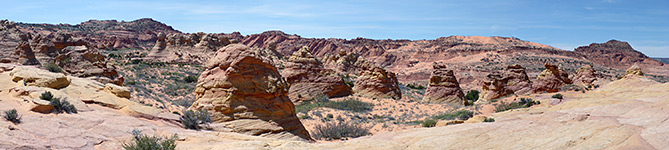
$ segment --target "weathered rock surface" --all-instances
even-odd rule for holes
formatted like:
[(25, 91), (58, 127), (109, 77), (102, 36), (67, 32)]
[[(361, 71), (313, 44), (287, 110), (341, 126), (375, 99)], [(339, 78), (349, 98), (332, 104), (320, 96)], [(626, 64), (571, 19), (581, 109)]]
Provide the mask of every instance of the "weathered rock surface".
[(575, 75), (572, 78), (573, 84), (582, 86), (584, 87), (593, 86), (593, 83), (597, 80), (598, 76), (592, 65), (587, 65), (583, 67), (582, 67), (577, 70)]
[(238, 44), (231, 44), (221, 49), (206, 63), (205, 70), (201, 75), (195, 90), (198, 98), (189, 109), (196, 110), (206, 110), (211, 113), (215, 124), (215, 130), (224, 131), (230, 131), (253, 135), (282, 138), (311, 140), (310, 136), (296, 116), (294, 106), (288, 96), (288, 85), (273, 65), (255, 53), (257, 49)]
[(65, 53), (61, 54), (54, 58), (55, 64), (59, 66), (68, 74), (74, 76), (85, 78), (89, 77), (93, 77), (93, 79), (103, 83), (113, 83), (119, 85), (123, 85), (124, 78), (117, 72), (115, 67), (106, 63), (105, 56), (95, 49), (90, 49), (85, 46), (69, 46), (61, 50)]
[(320, 98), (320, 96), (326, 96), (332, 98), (346, 96), (352, 94), (351, 87), (347, 85), (341, 77), (336, 74), (334, 70), (324, 68), (323, 64), (313, 56), (307, 47), (304, 47), (297, 51), (291, 56), (289, 57), (282, 74), (290, 85), (289, 94), (290, 99), (294, 102), (298, 102)]
[(644, 76), (644, 74), (640, 67), (636, 64), (635, 64), (628, 69), (626, 71), (625, 76), (624, 74), (623, 78), (627, 78), (642, 77)]
[(12, 81), (16, 82), (20, 81), (24, 83), (28, 86), (33, 86), (46, 87), (51, 88), (58, 89), (66, 87), (70, 84), (70, 79), (62, 73), (52, 73), (45, 70), (40, 69), (33, 67), (16, 67), (8, 74), (12, 77)]
[(131, 96), (130, 90), (124, 87), (113, 84), (107, 83), (104, 88), (105, 91), (115, 95), (119, 97), (126, 98), (130, 98)]
[(563, 85), (570, 84), (572, 83), (571, 79), (569, 79), (569, 75), (563, 70), (561, 69), (556, 65), (547, 62), (545, 65), (544, 65), (546, 69), (542, 72), (541, 72), (532, 86), (535, 93), (543, 92), (547, 92), (551, 93), (553, 92), (557, 92), (561, 89)]
[(531, 92), (532, 84), (528, 77), (524, 68), (517, 64), (508, 66), (502, 73), (496, 72), (490, 73), (487, 77), (483, 82), (481, 98), (477, 102), (481, 103), (485, 103), (489, 100), (495, 99), (513, 94), (525, 94)]
[(447, 65), (439, 63), (435, 63), (433, 66), (433, 71), (426, 91), (422, 101), (429, 103), (438, 103), (447, 104), (453, 106), (462, 106), (466, 105), (465, 96), (452, 70), (448, 70)]
[(191, 34), (173, 33), (167, 34), (160, 32), (162, 33), (157, 34), (157, 39), (151, 52), (148, 56), (159, 61), (170, 62), (195, 62), (202, 63), (211, 57), (212, 54), (219, 48), (227, 45), (231, 43), (228, 38), (219, 34), (215, 34), (195, 33)]
[(386, 98), (401, 99), (402, 96), (399, 88), (397, 79), (395, 73), (389, 71), (378, 66), (371, 64), (366, 64), (361, 67), (361, 71), (358, 75), (358, 77), (354, 84), (353, 88), (353, 92), (358, 95), (373, 98)]

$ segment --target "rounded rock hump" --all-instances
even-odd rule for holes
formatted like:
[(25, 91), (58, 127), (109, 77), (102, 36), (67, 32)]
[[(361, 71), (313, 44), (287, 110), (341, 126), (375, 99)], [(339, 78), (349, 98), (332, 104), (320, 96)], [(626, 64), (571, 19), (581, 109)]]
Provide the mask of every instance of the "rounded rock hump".
[(448, 70), (445, 64), (441, 63), (434, 63), (433, 66), (433, 71), (430, 78), (429, 84), (422, 101), (430, 103), (438, 103), (447, 104), (453, 106), (462, 106), (466, 105), (465, 96), (459, 85), (459, 83), (454, 75), (453, 70)]
[(214, 56), (206, 63), (206, 68), (199, 78), (196, 88), (196, 100), (189, 109), (194, 110), (206, 110), (211, 113), (214, 121), (213, 129), (219, 131), (230, 131), (253, 135), (286, 139), (300, 139), (311, 140), (310, 136), (296, 116), (294, 105), (288, 97), (288, 84), (270, 62), (257, 54), (258, 49), (249, 47), (239, 44), (232, 44), (218, 50)]
[(554, 65), (548, 62), (547, 61), (544, 65), (546, 69), (538, 75), (537, 79), (532, 85), (534, 93), (547, 92), (551, 93), (553, 92), (557, 92), (561, 89), (563, 85), (570, 84), (572, 83), (571, 79), (568, 78), (569, 76), (565, 71), (561, 69), (556, 65)]
[(341, 77), (337, 75), (335, 71), (330, 69), (325, 69), (322, 63), (312, 55), (308, 48), (306, 46), (295, 52), (290, 56), (282, 73), (282, 74), (290, 85), (289, 96), (294, 103), (321, 98), (322, 96), (326, 96), (330, 98), (346, 96), (350, 95), (352, 92), (351, 87), (347, 85)]
[(627, 69), (625, 74), (623, 78), (630, 78), (639, 77), (643, 77), (644, 75), (643, 70), (642, 72), (641, 67), (636, 64), (635, 64), (632, 66), (628, 69)]

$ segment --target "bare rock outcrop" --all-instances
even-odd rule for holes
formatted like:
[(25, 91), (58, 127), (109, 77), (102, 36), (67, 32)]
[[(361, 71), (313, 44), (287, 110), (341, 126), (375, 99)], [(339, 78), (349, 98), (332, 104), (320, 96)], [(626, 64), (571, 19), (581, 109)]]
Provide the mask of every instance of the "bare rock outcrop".
[(490, 73), (487, 77), (483, 82), (481, 100), (476, 102), (486, 102), (489, 100), (495, 99), (513, 94), (523, 94), (531, 92), (532, 84), (528, 77), (524, 68), (517, 64), (508, 66), (502, 73), (496, 72)]
[(231, 43), (227, 37), (217, 34), (208, 34), (200, 32), (201, 33), (191, 33), (187, 34), (179, 33), (172, 33), (168, 34), (162, 33), (157, 34), (157, 39), (151, 52), (148, 56), (151, 58), (158, 59), (158, 61), (175, 62), (205, 62), (215, 50)]
[(395, 73), (389, 71), (373, 64), (366, 64), (361, 67), (362, 71), (358, 75), (358, 77), (354, 84), (353, 88), (353, 92), (356, 94), (372, 98), (386, 98), (401, 99), (401, 92), (399, 88), (397, 79)]
[(556, 65), (547, 62), (544, 65), (546, 69), (538, 75), (537, 79), (533, 84), (533, 92), (537, 93), (542, 92), (548, 92), (550, 93), (559, 91), (563, 85), (569, 84), (573, 83), (569, 77), (568, 73), (561, 69)]
[(312, 55), (307, 46), (297, 51), (291, 56), (289, 57), (282, 74), (290, 85), (289, 96), (293, 102), (299, 102), (317, 98), (320, 96), (326, 96), (332, 98), (346, 96), (352, 94), (351, 87), (347, 85), (341, 77), (336, 74), (334, 70), (329, 69), (325, 69), (322, 63)]
[(584, 87), (593, 86), (593, 84), (597, 79), (599, 76), (596, 72), (592, 65), (585, 65), (577, 70), (575, 75), (572, 78), (573, 84), (582, 86)]
[(658, 66), (663, 66), (664, 63), (657, 61), (634, 49), (632, 47), (629, 43), (622, 41), (615, 40), (611, 40), (604, 43), (593, 43), (588, 46), (581, 46), (574, 50), (575, 53), (581, 54), (587, 59), (599, 64), (621, 69), (630, 65), (637, 63), (645, 65)]
[(626, 71), (625, 76), (624, 74), (623, 78), (628, 78), (643, 77), (644, 75), (643, 71), (641, 70), (641, 66), (640, 68), (637, 64), (635, 64), (628, 69)]
[(24, 85), (29, 86), (47, 87), (49, 88), (58, 89), (66, 87), (70, 84), (70, 79), (62, 73), (54, 73), (44, 70), (33, 67), (16, 67), (8, 74), (12, 77), (12, 81), (17, 82), (22, 82)]
[(434, 63), (433, 66), (433, 71), (430, 77), (430, 80), (426, 91), (422, 101), (429, 103), (436, 103), (447, 104), (453, 106), (462, 106), (466, 105), (465, 96), (462, 90), (459, 85), (458, 81), (454, 75), (453, 70), (448, 70), (446, 65), (442, 63)]
[(311, 140), (310, 135), (296, 116), (294, 105), (288, 97), (288, 84), (271, 63), (256, 54), (257, 49), (238, 44), (231, 44), (217, 51), (215, 55), (206, 63), (205, 70), (200, 76), (195, 91), (198, 98), (189, 109), (194, 110), (206, 110), (211, 113), (214, 121), (213, 130), (240, 132), (246, 134), (289, 139), (300, 139)]
[(64, 54), (58, 55), (54, 60), (56, 65), (60, 66), (67, 74), (74, 76), (85, 78), (90, 78), (103, 83), (113, 83), (118, 85), (122, 85), (125, 79), (119, 74), (114, 66), (107, 64), (106, 60), (104, 55), (100, 53), (97, 49), (90, 49), (85, 46), (68, 46), (63, 49)]

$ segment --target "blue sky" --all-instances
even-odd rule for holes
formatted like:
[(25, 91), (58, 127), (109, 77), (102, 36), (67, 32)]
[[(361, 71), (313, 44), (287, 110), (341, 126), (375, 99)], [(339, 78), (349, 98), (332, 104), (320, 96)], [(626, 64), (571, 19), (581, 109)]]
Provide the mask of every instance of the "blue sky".
[(0, 9), (0, 19), (8, 19), (19, 22), (38, 23), (62, 23), (75, 24), (92, 19), (105, 20), (112, 19), (129, 21), (141, 18), (153, 18), (184, 32), (194, 32), (227, 33), (238, 31), (246, 35), (271, 30), (281, 30), (290, 34), (297, 34), (305, 37), (328, 38), (350, 38), (362, 37), (376, 39), (433, 39), (452, 35), (517, 37), (524, 40), (541, 43), (568, 50), (595, 42), (601, 43), (613, 39), (628, 41), (635, 48), (652, 57), (669, 57), (669, 0), (563, 0), (559, 1), (537, 0), (435, 0), (391, 1), (342, 0), (334, 1), (275, 1), (253, 0), (223, 1), (176, 1), (172, 0), (142, 1), (61, 1), (18, 1), (2, 2), (4, 8)]

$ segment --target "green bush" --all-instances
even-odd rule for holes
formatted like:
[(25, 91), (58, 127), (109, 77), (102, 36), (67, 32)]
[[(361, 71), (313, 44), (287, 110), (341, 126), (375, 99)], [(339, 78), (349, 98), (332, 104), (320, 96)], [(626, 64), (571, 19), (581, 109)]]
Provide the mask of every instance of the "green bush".
[(45, 92), (40, 95), (40, 99), (50, 101), (53, 99), (53, 96), (51, 92), (47, 91)]
[(534, 105), (540, 104), (540, 102), (539, 101), (535, 101), (529, 98), (521, 98), (519, 102), (513, 102), (508, 104), (503, 102), (497, 106), (496, 105), (495, 112), (500, 112), (508, 110), (522, 108), (526, 108), (530, 107)]
[(332, 140), (336, 140), (346, 138), (353, 138), (362, 136), (369, 135), (369, 129), (363, 128), (361, 125), (353, 124), (345, 122), (337, 122), (335, 123), (328, 123), (325, 125), (316, 125), (315, 127), (315, 131), (311, 132), (313, 133), (313, 137), (317, 139)]
[(354, 83), (350, 81), (349, 81), (344, 82), (351, 87), (354, 87)]
[(177, 147), (176, 146), (175, 140), (178, 138), (175, 133), (172, 137), (166, 138), (159, 137), (153, 136), (147, 136), (141, 133), (141, 131), (134, 129), (136, 130), (133, 130), (134, 141), (130, 143), (123, 143), (123, 148), (126, 150), (173, 150)]
[(48, 71), (58, 73), (62, 72), (62, 69), (57, 65), (53, 63), (51, 63), (47, 64), (46, 66), (44, 66)]
[(408, 87), (412, 89), (425, 89), (425, 87), (421, 85), (417, 85), (413, 83), (409, 84), (407, 84), (407, 88)]
[(437, 115), (432, 117), (433, 119), (444, 120), (454, 120), (452, 119), (466, 120), (472, 117), (474, 113), (472, 111), (466, 110), (461, 110), (459, 111), (448, 113)]
[(17, 110), (15, 109), (10, 110), (4, 111), (5, 114), (4, 117), (6, 120), (12, 122), (16, 124), (21, 122), (21, 118), (17, 112)]
[(190, 75), (188, 76), (183, 78), (183, 81), (188, 83), (192, 83), (197, 82), (198, 78), (195, 76)]
[(563, 95), (561, 94), (556, 94), (552, 96), (552, 98), (561, 99), (563, 99)]
[(475, 102), (479, 99), (479, 96), (480, 92), (476, 90), (470, 90), (470, 92), (469, 90), (465, 96), (465, 98), (470, 106), (472, 104)]
[(205, 124), (211, 123), (212, 122), (211, 115), (205, 110), (200, 110), (196, 112), (195, 112), (191, 110), (187, 110), (182, 112), (183, 115), (181, 116), (180, 121), (184, 127), (184, 128), (189, 129), (199, 130), (201, 128), (200, 125)]
[(70, 113), (78, 113), (77, 110), (74, 105), (70, 104), (67, 100), (62, 100), (59, 98), (52, 98), (50, 102), (50, 105), (54, 107), (54, 108), (53, 112), (58, 113), (62, 113), (64, 112), (69, 114)]
[(432, 127), (436, 126), (437, 122), (437, 120), (427, 119), (425, 120), (421, 123), (422, 128), (423, 127)]
[(493, 118), (486, 118), (482, 121), (485, 122), (495, 122), (495, 119)]
[(296, 112), (301, 112), (305, 113), (309, 111), (318, 107), (326, 107), (336, 109), (349, 111), (356, 112), (360, 112), (371, 111), (373, 108), (373, 104), (364, 102), (358, 100), (350, 99), (345, 99), (347, 100), (339, 101), (314, 101), (304, 102), (296, 106), (295, 105)]

